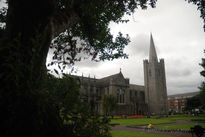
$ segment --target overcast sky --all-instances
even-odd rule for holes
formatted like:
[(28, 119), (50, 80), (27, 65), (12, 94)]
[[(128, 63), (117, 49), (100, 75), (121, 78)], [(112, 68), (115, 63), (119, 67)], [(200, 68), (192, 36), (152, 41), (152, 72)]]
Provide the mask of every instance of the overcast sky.
[(126, 16), (125, 18), (130, 20), (130, 22), (123, 24), (117, 24), (111, 23), (110, 26), (112, 34), (115, 35), (120, 31), (124, 34), (129, 34), (131, 41), (129, 45), (125, 48), (125, 52), (129, 55), (129, 59), (120, 59), (112, 61), (98, 62), (92, 62), (88, 60), (83, 61), (76, 63), (77, 73), (72, 73), (77, 75), (92, 76), (90, 77), (102, 78), (114, 74), (119, 73), (121, 67), (124, 77), (130, 79), (130, 83), (140, 85), (144, 85), (143, 59), (148, 59), (150, 36), (150, 32), (152, 32), (153, 37), (157, 53), (159, 58), (164, 58), (165, 62), (167, 89), (168, 94), (174, 94), (192, 92), (198, 91), (198, 87), (203, 80), (199, 73), (203, 68), (198, 64), (201, 63), (201, 58), (204, 57), (205, 38), (205, 34), (203, 31), (203, 22), (201, 18), (200, 19), (200, 14), (195, 5), (189, 4), (184, 0), (158, 0), (156, 7), (155, 9), (149, 8), (146, 10), (138, 10), (131, 16)]
[[(144, 85), (143, 59), (148, 59), (150, 36), (150, 32), (152, 32), (155, 45), (158, 56), (158, 58), (164, 58), (165, 62), (167, 89), (168, 94), (173, 94), (191, 92), (198, 91), (198, 87), (204, 79), (199, 73), (203, 69), (199, 64), (204, 56), (205, 42), (205, 32), (203, 32), (203, 22), (200, 16), (200, 14), (195, 5), (189, 4), (184, 0), (158, 0), (155, 9), (149, 8), (146, 10), (142, 10), (138, 9), (132, 16), (126, 16), (125, 18), (130, 20), (130, 22), (123, 24), (117, 24), (111, 23), (110, 26), (112, 34), (115, 35), (120, 31), (124, 34), (129, 34), (131, 41), (124, 51), (129, 55), (129, 59), (120, 59), (112, 61), (98, 62), (92, 62), (87, 60), (76, 63), (77, 73), (72, 73), (77, 75), (92, 76), (90, 77), (102, 78), (114, 74), (119, 73), (121, 67), (123, 76), (130, 79), (130, 83), (140, 85)], [(0, 0), (0, 7), (2, 7), (2, 0)], [(50, 55), (48, 55), (48, 60), (52, 59)]]
[[(112, 61), (98, 62), (92, 62), (87, 60), (76, 63), (77, 73), (72, 73), (77, 75), (92, 76), (90, 77), (102, 78), (114, 74), (119, 73), (121, 67), (124, 77), (130, 79), (130, 83), (140, 85), (144, 85), (143, 59), (148, 59), (150, 36), (150, 32), (152, 33), (157, 53), (159, 58), (164, 58), (165, 62), (167, 89), (168, 95), (173, 94), (191, 92), (198, 91), (198, 87), (204, 79), (199, 73), (203, 69), (199, 64), (204, 56), (205, 42), (205, 33), (203, 30), (203, 22), (198, 11), (196, 6), (192, 4), (188, 4), (185, 0), (158, 0), (155, 9), (149, 8), (146, 10), (142, 10), (138, 9), (132, 16), (126, 16), (125, 18), (130, 20), (130, 22), (123, 24), (117, 24), (111, 23), (110, 26), (112, 34), (115, 35), (120, 31), (124, 34), (129, 34), (131, 41), (124, 51), (129, 55), (129, 59), (120, 59)], [(48, 61), (52, 57), (48, 54)], [(1, 0), (0, 1), (0, 8), (2, 5)]]

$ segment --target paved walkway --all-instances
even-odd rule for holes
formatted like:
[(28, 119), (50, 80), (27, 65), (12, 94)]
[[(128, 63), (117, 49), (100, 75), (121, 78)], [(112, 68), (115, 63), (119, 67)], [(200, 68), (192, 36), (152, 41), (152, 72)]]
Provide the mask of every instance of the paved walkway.
[[(115, 125), (117, 126), (112, 127), (112, 131), (128, 131), (137, 132), (141, 132), (149, 134), (164, 135), (175, 137), (191, 137), (196, 137), (195, 135), (193, 136), (192, 135), (191, 133), (177, 132), (169, 132), (165, 131), (153, 130), (146, 130), (142, 128), (130, 127), (119, 125)], [(177, 120), (176, 123), (164, 124), (158, 124), (153, 126), (169, 125), (171, 125), (175, 124), (173, 125), (179, 124), (192, 123), (191, 121), (183, 120)]]

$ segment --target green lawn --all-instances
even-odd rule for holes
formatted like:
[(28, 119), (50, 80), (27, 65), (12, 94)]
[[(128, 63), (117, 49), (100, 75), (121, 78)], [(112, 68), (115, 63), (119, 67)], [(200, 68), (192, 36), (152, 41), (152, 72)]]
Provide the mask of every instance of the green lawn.
[(172, 137), (170, 136), (156, 135), (152, 134), (148, 134), (136, 132), (121, 131), (113, 131), (112, 133), (111, 131), (112, 137)]
[(114, 123), (119, 123), (121, 125), (148, 125), (150, 123), (155, 124), (170, 123), (174, 123), (176, 119), (177, 120), (184, 120), (199, 119), (205, 119), (205, 115), (196, 116), (180, 115), (172, 115), (168, 117), (159, 118), (161, 119), (156, 119), (155, 117), (149, 118), (142, 118), (130, 119), (132, 118), (128, 119), (130, 118), (126, 119), (112, 119), (111, 121), (112, 125)]
[(202, 114), (198, 116), (190, 116), (186, 114), (181, 114), (183, 115), (171, 115), (166, 119), (177, 120), (184, 120), (197, 119), (205, 119), (205, 115), (203, 114)]
[[(193, 127), (197, 124), (195, 123), (191, 123), (187, 124), (179, 124), (175, 125), (163, 126), (159, 126), (153, 128), (160, 129), (179, 129), (188, 130), (192, 127)], [(201, 125), (204, 129), (205, 127), (205, 123), (199, 123), (199, 125)]]
[(170, 123), (174, 122), (173, 120), (169, 119), (163, 119), (165, 118), (160, 119), (144, 118), (139, 118), (135, 119), (113, 119), (112, 118), (111, 123), (119, 123), (121, 125), (148, 125), (149, 123), (156, 124), (166, 123)]

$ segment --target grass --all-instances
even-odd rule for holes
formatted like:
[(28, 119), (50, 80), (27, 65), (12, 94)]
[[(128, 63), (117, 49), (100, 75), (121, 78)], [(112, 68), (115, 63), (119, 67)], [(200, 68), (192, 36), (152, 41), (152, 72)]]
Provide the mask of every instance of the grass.
[(150, 123), (155, 124), (170, 123), (174, 123), (176, 119), (177, 120), (184, 120), (199, 119), (205, 119), (205, 115), (195, 116), (189, 116), (185, 114), (186, 115), (172, 115), (168, 117), (164, 117), (159, 119), (154, 118), (156, 117), (148, 118), (143, 118), (129, 119), (131, 118), (125, 119), (113, 119), (111, 120), (111, 124), (115, 123), (119, 123), (121, 125), (138, 125), (136, 126), (143, 125), (148, 125)]
[(171, 115), (166, 119), (177, 120), (185, 120), (198, 119), (205, 119), (205, 115), (203, 114), (202, 114), (198, 116), (190, 116), (186, 114), (181, 114), (183, 115)]
[[(155, 127), (153, 128), (160, 129), (176, 129), (189, 130), (190, 128), (195, 126), (197, 124), (193, 123), (188, 123), (190, 124), (180, 124), (174, 125), (160, 126)], [(205, 127), (205, 123), (199, 123), (199, 125), (201, 125), (204, 129)]]
[(147, 134), (138, 132), (134, 132), (122, 131), (114, 131), (112, 132), (111, 133), (112, 137), (171, 137), (171, 136), (157, 135), (151, 134)]
[(135, 119), (112, 119), (111, 121), (112, 125), (114, 123), (119, 123), (121, 125), (148, 125), (149, 123), (156, 124), (168, 123), (172, 123), (175, 121), (168, 119), (160, 119), (144, 118), (139, 118)]
[[(174, 123), (176, 119), (177, 120), (183, 120), (200, 119), (205, 119), (205, 115), (196, 116), (180, 115), (172, 115), (172, 116), (160, 118), (161, 119), (156, 119), (156, 117), (148, 118), (141, 118), (129, 119), (131, 118), (125, 119), (113, 119), (112, 118), (111, 123), (118, 123), (121, 125), (146, 125), (146, 126), (150, 123), (155, 124), (170, 123)], [(111, 131), (112, 137), (171, 137), (169, 136), (157, 135), (141, 133), (140, 132), (116, 131)], [(189, 130), (190, 128), (195, 126), (197, 122), (193, 123), (185, 124), (180, 124), (165, 126), (159, 126), (155, 127), (154, 125), (154, 128), (161, 129), (176, 129)], [(204, 129), (205, 127), (205, 123), (200, 123), (200, 124)]]

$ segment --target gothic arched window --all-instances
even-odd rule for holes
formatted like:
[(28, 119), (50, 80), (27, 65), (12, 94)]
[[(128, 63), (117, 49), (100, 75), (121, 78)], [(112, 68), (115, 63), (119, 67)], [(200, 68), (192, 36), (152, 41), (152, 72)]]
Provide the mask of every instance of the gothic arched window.
[(124, 103), (125, 102), (124, 95), (124, 93), (126, 92), (122, 91), (122, 89), (118, 89), (117, 92), (117, 102), (120, 103)]

